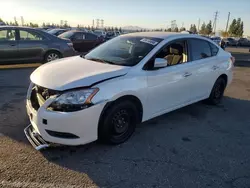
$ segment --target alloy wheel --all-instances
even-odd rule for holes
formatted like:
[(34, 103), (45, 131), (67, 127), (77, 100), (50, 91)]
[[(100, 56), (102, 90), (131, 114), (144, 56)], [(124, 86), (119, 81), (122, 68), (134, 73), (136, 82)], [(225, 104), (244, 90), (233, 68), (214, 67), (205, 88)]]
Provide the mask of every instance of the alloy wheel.
[(59, 55), (55, 53), (50, 53), (47, 57), (47, 62), (53, 61), (54, 60), (59, 59)]

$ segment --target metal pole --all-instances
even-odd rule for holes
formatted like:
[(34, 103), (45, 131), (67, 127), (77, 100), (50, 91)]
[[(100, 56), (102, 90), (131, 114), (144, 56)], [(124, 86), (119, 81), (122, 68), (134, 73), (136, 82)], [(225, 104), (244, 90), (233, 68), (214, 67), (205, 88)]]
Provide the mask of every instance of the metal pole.
[(226, 27), (225, 31), (227, 32), (228, 28), (228, 25), (230, 17), (230, 13), (229, 11), (228, 16)]

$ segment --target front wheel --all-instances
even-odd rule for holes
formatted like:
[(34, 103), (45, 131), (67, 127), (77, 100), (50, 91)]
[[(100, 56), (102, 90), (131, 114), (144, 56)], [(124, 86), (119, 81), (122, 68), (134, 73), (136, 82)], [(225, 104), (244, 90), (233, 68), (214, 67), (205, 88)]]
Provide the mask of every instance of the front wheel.
[(132, 134), (134, 133), (136, 125), (138, 121), (138, 112), (136, 107), (132, 102), (128, 101), (122, 101), (118, 103), (116, 103), (109, 108), (105, 111), (102, 117), (103, 117), (99, 125), (98, 132), (98, 136), (101, 141), (106, 143), (115, 144), (120, 144), (124, 142), (129, 139)]
[(206, 100), (211, 104), (216, 105), (220, 103), (223, 97), (225, 88), (226, 88), (226, 82), (224, 78), (218, 78), (215, 83), (210, 94), (209, 98)]

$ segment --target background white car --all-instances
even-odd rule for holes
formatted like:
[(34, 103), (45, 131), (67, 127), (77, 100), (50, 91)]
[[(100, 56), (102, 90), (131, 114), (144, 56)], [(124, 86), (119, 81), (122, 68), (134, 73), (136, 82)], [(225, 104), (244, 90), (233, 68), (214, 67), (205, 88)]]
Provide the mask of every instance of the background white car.
[(68, 145), (79, 145), (88, 143), (99, 139), (108, 143), (119, 144), (127, 140), (133, 133), (137, 124), (181, 107), (206, 99), (212, 104), (218, 104), (221, 100), (225, 89), (232, 79), (232, 71), (234, 60), (230, 53), (224, 51), (209, 39), (196, 35), (168, 33), (162, 32), (158, 33), (136, 33), (119, 36), (99, 46), (83, 57), (78, 56), (59, 60), (44, 65), (35, 70), (31, 76), (31, 82), (27, 96), (27, 110), (31, 123), (24, 131), (33, 146), (39, 149), (49, 146), (53, 143)]

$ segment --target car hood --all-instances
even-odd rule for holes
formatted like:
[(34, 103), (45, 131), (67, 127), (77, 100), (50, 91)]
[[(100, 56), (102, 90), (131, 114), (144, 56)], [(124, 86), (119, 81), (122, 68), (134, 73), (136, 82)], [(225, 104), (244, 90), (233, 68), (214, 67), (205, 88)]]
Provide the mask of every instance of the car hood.
[(51, 89), (61, 91), (76, 88), (83, 87), (87, 87), (92, 85), (98, 82), (115, 77), (125, 75), (129, 71), (130, 67), (114, 65), (108, 64), (87, 60), (79, 56), (75, 56), (54, 61), (43, 65), (38, 68), (31, 74), (30, 78), (33, 83), (40, 86)]

